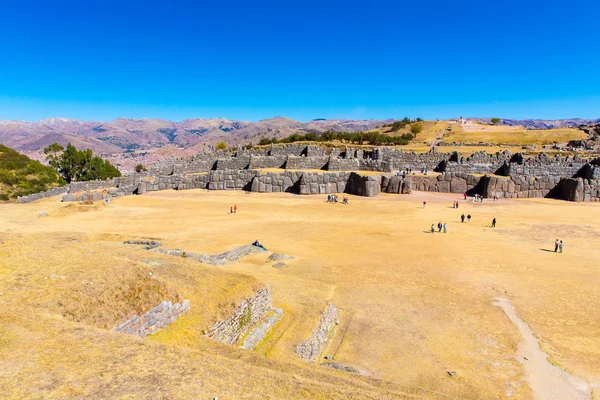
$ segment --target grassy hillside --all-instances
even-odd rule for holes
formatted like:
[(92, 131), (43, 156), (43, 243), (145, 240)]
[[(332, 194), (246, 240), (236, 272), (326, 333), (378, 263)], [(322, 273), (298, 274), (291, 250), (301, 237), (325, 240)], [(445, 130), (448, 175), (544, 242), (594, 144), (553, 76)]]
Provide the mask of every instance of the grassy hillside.
[(7, 201), (11, 199), (15, 199), (19, 196), (27, 195), (47, 190), (54, 187), (65, 183), (55, 170), (29, 158), (6, 146), (0, 144), (0, 201)]

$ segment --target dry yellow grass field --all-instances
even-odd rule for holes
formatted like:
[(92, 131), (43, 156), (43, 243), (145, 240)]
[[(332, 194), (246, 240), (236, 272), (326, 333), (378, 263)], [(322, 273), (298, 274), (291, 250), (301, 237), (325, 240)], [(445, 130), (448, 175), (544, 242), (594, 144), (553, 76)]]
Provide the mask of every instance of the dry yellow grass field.
[[(516, 354), (520, 337), (517, 329), (493, 300), (499, 296), (512, 300), (518, 314), (540, 339), (552, 362), (587, 380), (600, 391), (600, 245), (600, 206), (541, 199), (477, 203), (461, 202), (458, 210), (451, 208), (455, 195), (419, 193), (362, 198), (350, 196), (350, 205), (326, 204), (324, 197), (194, 190), (161, 192), (117, 199), (108, 206), (61, 204), (54, 198), (27, 205), (0, 205), (0, 397), (7, 398), (369, 398), (399, 398), (528, 399), (533, 397)], [(253, 353), (205, 339), (200, 331), (230, 311), (231, 305), (266, 283), (271, 287), (275, 306), (284, 309), (283, 319)], [(295, 256), (287, 268), (275, 269), (261, 253), (218, 268), (164, 255), (121, 244), (129, 238), (151, 238), (163, 242), (165, 248), (178, 248), (201, 253), (218, 253), (259, 239), (269, 250)], [(341, 325), (330, 351), (335, 361), (365, 371), (369, 376), (339, 372), (299, 361), (294, 346), (310, 335), (328, 299), (341, 308)], [(172, 298), (178, 294), (191, 301), (191, 312), (146, 340), (113, 333), (107, 329), (133, 313), (155, 306), (161, 298)], [(431, 223), (448, 222), (448, 233), (428, 233)], [(563, 255), (548, 251), (558, 237), (567, 243)], [(460, 224), (460, 213), (471, 213), (472, 222)], [(238, 214), (227, 213), (234, 203), (238, 206)], [(488, 227), (495, 216), (498, 228)], [(37, 217), (43, 209), (49, 217)]]
[(543, 145), (568, 142), (570, 140), (575, 140), (584, 139), (588, 136), (582, 131), (575, 128), (563, 128), (540, 130), (528, 130), (519, 126), (493, 126), (469, 122), (464, 125), (454, 124), (458, 127), (444, 135), (443, 142), (450, 143), (454, 142), (458, 143), (462, 142), (467, 143), (487, 143), (509, 145), (525, 145), (536, 144)]

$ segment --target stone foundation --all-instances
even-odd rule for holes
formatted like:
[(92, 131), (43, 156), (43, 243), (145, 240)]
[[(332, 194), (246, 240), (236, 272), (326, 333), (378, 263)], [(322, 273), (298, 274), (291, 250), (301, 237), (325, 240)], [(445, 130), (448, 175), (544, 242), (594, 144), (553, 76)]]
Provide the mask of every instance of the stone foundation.
[(143, 338), (150, 335), (172, 323), (184, 314), (188, 312), (190, 308), (190, 304), (188, 300), (183, 300), (183, 302), (174, 304), (170, 302), (164, 301), (152, 309), (141, 316), (136, 315), (124, 322), (112, 328), (112, 331), (138, 336)]
[(321, 314), (319, 322), (317, 326), (313, 331), (310, 337), (305, 340), (296, 347), (296, 351), (299, 356), (305, 360), (311, 362), (317, 362), (325, 348), (330, 334), (337, 321), (337, 308), (332, 303), (328, 303), (327, 307)]
[(206, 332), (205, 336), (230, 345), (236, 344), (238, 340), (253, 327), (263, 320), (266, 316), (274, 310), (272, 303), (270, 288), (267, 286), (257, 292), (252, 296), (245, 299), (238, 305), (230, 317), (224, 320), (218, 321)]

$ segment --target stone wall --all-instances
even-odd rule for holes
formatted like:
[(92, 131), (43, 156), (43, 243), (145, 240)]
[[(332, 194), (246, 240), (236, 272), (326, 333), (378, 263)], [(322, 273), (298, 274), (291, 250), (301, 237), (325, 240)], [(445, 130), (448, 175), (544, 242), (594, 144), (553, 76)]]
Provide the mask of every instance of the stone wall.
[(287, 171), (283, 173), (261, 173), (253, 178), (249, 190), (253, 192), (265, 193), (282, 192), (291, 192), (298, 193), (297, 183), (299, 182), (301, 177), (304, 173), (302, 172), (297, 172)]
[(360, 165), (359, 160), (354, 158), (348, 159), (333, 157), (330, 156), (327, 166), (328, 171), (356, 171), (360, 170)]
[(410, 176), (413, 190), (430, 192), (451, 193), (466, 193), (470, 194), (479, 193), (476, 189), (482, 176), (460, 173), (453, 173), (443, 173), (436, 176), (418, 175)]
[(249, 169), (277, 168), (286, 168), (286, 162), (289, 156), (283, 155), (277, 155), (275, 156), (251, 156), (249, 164)]
[(382, 175), (376, 176), (365, 176), (357, 174), (358, 173), (351, 172), (347, 183), (345, 192), (350, 194), (369, 197), (372, 197), (376, 196), (380, 193), (382, 184)]
[(321, 170), (326, 168), (329, 161), (329, 156), (314, 156), (306, 157), (288, 156), (286, 163), (286, 169), (317, 169)]
[(342, 193), (346, 191), (349, 178), (352, 173), (346, 172), (335, 172), (319, 174), (320, 173), (309, 173), (305, 172), (301, 174), (299, 185), (299, 194), (304, 195), (315, 194), (319, 194)]
[(271, 312), (274, 310), (272, 304), (271, 293), (269, 287), (267, 286), (241, 302), (236, 308), (231, 316), (224, 320), (218, 321), (206, 332), (205, 336), (231, 345), (235, 344), (248, 330), (257, 324)]
[(296, 351), (299, 356), (305, 360), (311, 362), (317, 362), (325, 348), (331, 331), (336, 324), (338, 315), (337, 309), (330, 301), (327, 307), (321, 314), (319, 322), (317, 326), (313, 331), (310, 337), (306, 339), (296, 347)]
[(591, 180), (580, 178), (566, 178), (560, 180), (553, 193), (554, 197), (560, 199), (579, 202), (584, 201), (591, 201), (596, 202), (600, 201), (600, 180)]
[(412, 181), (410, 177), (403, 178), (400, 176), (395, 175), (393, 176), (382, 176), (381, 181), (381, 192), (387, 193), (400, 194), (410, 194), (412, 191)]
[[(554, 196), (550, 191), (555, 189), (561, 179), (585, 178), (589, 187), (589, 195), (582, 198), (594, 198), (595, 181), (600, 179), (600, 160), (583, 159), (579, 156), (549, 157), (543, 153), (533, 157), (525, 157), (522, 153), (512, 154), (507, 151), (491, 154), (481, 151), (466, 157), (457, 152), (450, 153), (439, 153), (434, 149), (427, 153), (416, 153), (385, 147), (377, 147), (369, 149), (346, 147), (344, 151), (333, 149), (328, 156), (326, 150), (317, 146), (295, 144), (262, 149), (240, 150), (232, 154), (223, 151), (195, 156), (188, 159), (173, 159), (162, 162), (146, 173), (130, 175), (105, 181), (79, 182), (45, 192), (18, 198), (18, 202), (25, 203), (48, 197), (66, 193), (63, 201), (101, 200), (107, 196), (92, 193), (84, 194), (79, 193), (103, 189), (108, 189), (108, 197), (116, 197), (171, 189), (248, 190), (258, 192), (287, 192), (305, 194), (347, 193), (371, 197), (382, 191), (389, 193), (407, 193), (413, 190), (460, 193), (465, 192), (481, 193), (485, 196), (514, 197), (533, 197)], [(360, 170), (388, 173), (407, 169), (435, 171), (443, 173), (437, 177), (410, 176), (410, 180), (399, 182), (397, 178), (390, 180), (380, 177), (366, 177), (359, 174), (352, 175), (347, 171)], [(288, 171), (278, 174), (261, 174), (259, 168), (283, 168), (296, 171), (311, 169), (327, 170), (340, 172), (318, 175)], [(483, 189), (481, 178), (476, 175), (488, 175), (495, 179), (485, 181), (487, 186)], [(493, 175), (500, 175), (510, 177), (509, 181), (497, 181)]]
[(112, 328), (112, 331), (138, 336), (143, 338), (150, 335), (172, 323), (184, 314), (188, 312), (190, 308), (190, 304), (188, 300), (183, 300), (182, 303), (175, 303), (164, 301), (152, 309), (141, 316), (136, 315), (124, 322)]

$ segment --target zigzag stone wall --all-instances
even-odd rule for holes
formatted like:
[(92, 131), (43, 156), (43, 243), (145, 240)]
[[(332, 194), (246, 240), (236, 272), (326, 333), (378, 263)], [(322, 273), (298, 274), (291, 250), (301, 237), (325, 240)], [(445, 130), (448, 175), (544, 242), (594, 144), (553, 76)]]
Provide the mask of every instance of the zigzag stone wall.
[[(173, 189), (246, 190), (260, 192), (288, 192), (306, 194), (348, 193), (372, 197), (382, 191), (390, 193), (408, 193), (410, 187), (414, 190), (456, 193), (474, 191), (487, 196), (493, 192), (502, 197), (525, 197), (562, 196), (562, 188), (572, 186), (557, 186), (561, 179), (585, 178), (583, 196), (569, 194), (567, 198), (594, 200), (597, 196), (595, 180), (600, 179), (600, 159), (583, 159), (579, 156), (555, 157), (551, 158), (543, 153), (533, 157), (525, 157), (521, 152), (513, 155), (507, 151), (492, 154), (477, 152), (465, 158), (458, 153), (440, 153), (433, 151), (426, 153), (416, 153), (385, 147), (377, 147), (369, 150), (346, 147), (344, 151), (333, 149), (328, 156), (325, 149), (316, 146), (298, 145), (287, 145), (255, 150), (241, 150), (232, 154), (220, 152), (195, 156), (187, 160), (166, 160), (155, 166), (147, 173), (131, 175), (104, 181), (73, 183), (63, 188), (56, 188), (49, 191), (19, 198), (17, 202), (26, 203), (59, 194), (107, 189), (109, 198), (154, 191)], [(417, 171), (435, 171), (443, 173), (438, 178), (412, 176), (399, 186), (397, 180), (390, 181), (381, 177), (367, 177), (347, 172), (353, 170), (376, 171), (384, 173), (408, 170)], [(485, 190), (479, 186), (480, 174), (508, 176), (513, 183), (507, 183), (506, 187), (492, 179)], [(98, 200), (98, 195), (89, 194), (76, 196), (66, 195), (64, 201)], [(284, 168), (291, 170), (278, 174), (262, 174), (259, 170), (250, 168)], [(306, 169), (317, 169), (333, 171), (341, 171), (314, 175), (307, 172), (291, 172)]]
[(190, 307), (189, 300), (183, 300), (182, 303), (175, 303), (164, 301), (152, 309), (141, 316), (136, 315), (124, 322), (112, 328), (112, 331), (138, 336), (143, 338), (152, 334), (170, 324), (189, 311)]
[(317, 362), (327, 343), (330, 333), (337, 322), (338, 313), (336, 307), (329, 301), (327, 308), (321, 313), (318, 325), (313, 331), (310, 337), (306, 339), (296, 347), (296, 351), (299, 356), (305, 360), (311, 362)]

